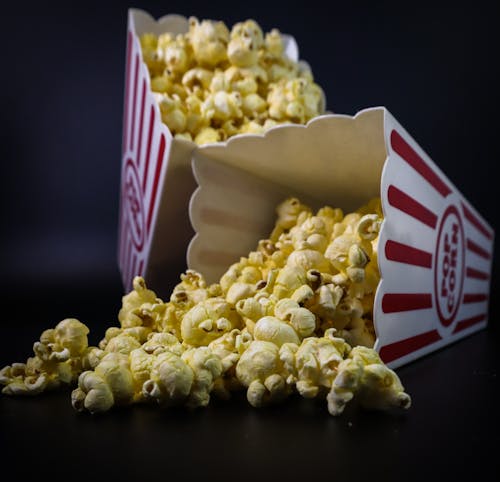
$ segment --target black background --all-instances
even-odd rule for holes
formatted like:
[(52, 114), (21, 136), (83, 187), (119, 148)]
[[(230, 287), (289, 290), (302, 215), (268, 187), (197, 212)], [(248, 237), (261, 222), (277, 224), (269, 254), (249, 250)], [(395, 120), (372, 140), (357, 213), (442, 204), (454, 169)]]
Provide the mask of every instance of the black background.
[[(116, 261), (123, 92), (124, 84), (127, 7), (143, 8), (156, 17), (170, 13), (225, 20), (227, 25), (252, 17), (267, 31), (275, 27), (296, 37), (302, 58), (308, 61), (327, 98), (328, 110), (349, 115), (367, 107), (385, 105), (495, 229), (499, 222), (498, 159), (498, 20), (493, 3), (440, 4), (357, 2), (168, 2), (95, 2), (54, 4), (17, 2), (2, 7), (0, 98), (1, 141), (0, 146), (1, 183), (0, 286), (3, 331), (0, 352), (0, 366), (26, 359), (41, 331), (72, 315), (91, 326), (90, 342), (96, 344), (108, 326), (114, 325), (123, 293)], [(57, 473), (107, 473), (122, 477), (161, 474), (201, 475), (207, 466), (207, 475), (228, 478), (320, 475), (355, 480), (372, 472), (378, 481), (434, 475), (449, 470), (458, 478), (491, 467), (498, 476), (498, 462), (491, 449), (499, 443), (494, 391), (497, 387), (498, 359), (494, 346), (498, 337), (498, 255), (494, 259), (489, 329), (401, 369), (400, 376), (416, 403), (403, 417), (351, 412), (339, 420), (329, 417), (324, 406), (296, 400), (281, 408), (257, 413), (242, 401), (214, 406), (192, 415), (180, 410), (165, 414), (137, 406), (94, 418), (74, 414), (66, 394), (50, 394), (34, 400), (0, 400), (2, 456), (16, 464), (22, 476), (49, 462), (59, 466)], [(173, 284), (180, 273), (172, 273)]]

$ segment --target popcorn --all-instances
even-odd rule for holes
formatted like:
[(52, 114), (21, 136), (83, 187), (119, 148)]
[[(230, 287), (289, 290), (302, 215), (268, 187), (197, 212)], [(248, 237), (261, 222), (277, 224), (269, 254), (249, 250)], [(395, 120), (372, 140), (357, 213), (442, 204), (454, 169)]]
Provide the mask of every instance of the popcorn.
[(118, 314), (118, 318), (123, 328), (138, 326), (142, 326), (149, 321), (145, 319), (142, 307), (146, 305), (150, 306), (157, 302), (156, 294), (147, 288), (145, 282), (142, 278), (136, 277), (133, 282), (133, 290), (122, 298), (122, 306)]
[(296, 385), (297, 390), (304, 398), (312, 398), (330, 389), (337, 375), (337, 366), (343, 361), (346, 354), (350, 351), (350, 347), (342, 338), (338, 338), (334, 336), (335, 329), (328, 329), (325, 333), (323, 337), (311, 337), (306, 339), (298, 348), (294, 356), (296, 375), (297, 380)]
[(285, 322), (278, 319), (278, 318), (271, 316), (264, 316), (258, 320), (253, 329), (253, 335), (256, 340), (268, 341), (273, 343), (279, 347), (286, 343), (301, 343), (298, 335), (294, 328)]
[(169, 351), (165, 351), (156, 357), (152, 356), (152, 364), (149, 379), (144, 382), (142, 386), (142, 393), (145, 399), (156, 403), (163, 406), (169, 406), (178, 405), (184, 402), (187, 398), (191, 390), (193, 384), (194, 376), (193, 370), (184, 361), (180, 356)]
[(378, 234), (381, 225), (381, 221), (380, 217), (376, 214), (367, 214), (360, 219), (357, 225), (356, 230), (358, 235), (363, 239), (371, 240), (375, 239)]
[[(243, 98), (241, 107), (244, 115), (250, 118), (254, 115), (256, 116), (265, 112), (267, 105), (266, 101), (256, 93), (249, 93)], [(253, 122), (255, 126), (261, 126), (257, 122), (248, 120), (247, 123)]]
[(34, 343), (33, 348), (35, 356), (28, 359), (26, 363), (15, 363), (0, 370), (0, 384), (4, 386), (2, 393), (10, 395), (35, 395), (47, 390), (57, 389), (61, 386), (68, 386), (76, 380), (83, 367), (89, 364), (86, 360), (89, 350), (87, 337), (89, 330), (84, 324), (74, 318), (67, 318), (58, 323), (54, 329), (45, 330), (40, 336), (40, 340)]
[(241, 133), (260, 134), (281, 123), (303, 123), (324, 113), (322, 89), (315, 83), (311, 72), (285, 56), (284, 44), (279, 31), (274, 29), (265, 34), (255, 20), (250, 19), (234, 24), (230, 31), (223, 21), (201, 20), (190, 16), (188, 33), (174, 35), (170, 33), (159, 34), (145, 33), (139, 37), (144, 61), (150, 74), (151, 87), (160, 109), (162, 120), (176, 138), (194, 142), (198, 145), (222, 141)]
[(191, 43), (195, 60), (202, 66), (210, 67), (214, 67), (221, 63), (227, 59), (227, 47), (229, 40), (229, 31), (223, 22), (216, 22), (209, 20), (202, 20), (201, 22), (195, 17), (189, 17), (189, 30), (187, 37)]
[(277, 29), (273, 29), (268, 33), (266, 34), (265, 38), (266, 52), (268, 56), (273, 59), (278, 59), (282, 56), (284, 49), (283, 42), (280, 33)]
[[(190, 269), (182, 273), (167, 302), (148, 289), (143, 278), (135, 277), (131, 291), (123, 297), (118, 316), (119, 326), (108, 327), (98, 347), (88, 347), (88, 327), (74, 319), (63, 320), (53, 329), (45, 330), (34, 346), (35, 357), (3, 368), (0, 372), (2, 392), (9, 395), (32, 395), (78, 382), (70, 397), (75, 410), (96, 413), (110, 410), (113, 406), (146, 403), (167, 407), (181, 404), (193, 408), (206, 406), (213, 395), (228, 399), (233, 391), (246, 390), (247, 400), (254, 408), (280, 402), (295, 392), (306, 398), (325, 397), (330, 415), (340, 415), (349, 401), (357, 399), (361, 407), (384, 410), (410, 407), (411, 401), (396, 373), (387, 367), (374, 349), (373, 298), (380, 278), (377, 262), (377, 240), (383, 218), (379, 200), (371, 200), (355, 212), (344, 215), (341, 210), (326, 206), (315, 213), (296, 198), (288, 198), (277, 207), (277, 220), (269, 238), (260, 240), (255, 250), (231, 265), (217, 283), (208, 285), (200, 273)], [(173, 39), (161, 38), (162, 44), (169, 46)]]
[(190, 57), (192, 56), (191, 47), (184, 37), (180, 35), (178, 35), (175, 40), (168, 43), (160, 54), (160, 58), (164, 60), (168, 72), (177, 75), (181, 75), (185, 73), (190, 66)]
[(259, 55), (259, 51), (264, 45), (264, 38), (263, 33), (258, 24), (253, 20), (249, 20), (235, 24), (230, 35), (230, 41), (228, 45), (227, 53), (229, 61), (234, 65), (238, 67), (250, 67), (254, 65), (258, 62)]
[(213, 392), (217, 397), (228, 400), (231, 396), (231, 392), (242, 389), (242, 386), (236, 376), (236, 365), (239, 360), (241, 355), (248, 347), (253, 340), (252, 335), (245, 329), (241, 330), (235, 329), (230, 332), (223, 335), (212, 342), (208, 346), (212, 353), (221, 360), (222, 368), (222, 373), (220, 377), (214, 380)]
[(111, 352), (104, 356), (94, 371), (85, 371), (80, 374), (78, 381), (78, 388), (72, 391), (71, 398), (73, 407), (78, 411), (82, 411), (85, 409), (92, 413), (104, 412), (108, 410), (114, 405), (124, 405), (132, 402), (134, 395), (134, 386), (132, 374), (129, 365), (129, 358), (127, 354), (116, 352)]
[(203, 127), (198, 133), (195, 137), (194, 142), (198, 144), (202, 144), (218, 142), (221, 140), (221, 133), (215, 129), (211, 127)]
[(182, 80), (182, 84), (186, 89), (189, 93), (196, 94), (200, 99), (199, 95), (205, 90), (208, 90), (212, 83), (214, 77), (214, 73), (210, 70), (199, 67), (196, 67), (189, 70), (183, 75)]
[(184, 315), (181, 325), (181, 335), (184, 342), (193, 346), (199, 346), (206, 345), (223, 334), (228, 332), (234, 328), (241, 326), (241, 320), (235, 309), (221, 297), (216, 297), (208, 299), (197, 304), (189, 311)]
[(233, 92), (229, 93), (224, 91), (217, 91), (217, 92), (209, 94), (201, 106), (201, 113), (203, 117), (210, 121), (224, 121), (241, 118), (243, 114), (241, 108), (242, 103), (241, 94), (238, 92)]
[(182, 354), (182, 358), (192, 370), (194, 374), (193, 382), (186, 404), (190, 408), (207, 406), (210, 400), (210, 394), (214, 386), (215, 380), (221, 376), (223, 371), (223, 367), (220, 358), (213, 354), (208, 347), (203, 346), (196, 348), (191, 348)]
[[(316, 317), (311, 311), (301, 306), (293, 299), (281, 299), (276, 305), (274, 310), (276, 315), (281, 319), (286, 320), (294, 329), (301, 339), (313, 334), (316, 328)], [(297, 289), (294, 294), (298, 291)]]
[(110, 388), (105, 380), (95, 374), (94, 372), (86, 371), (80, 375), (78, 382), (78, 388), (74, 390), (71, 395), (71, 400), (73, 408), (78, 411), (88, 410), (91, 413), (97, 413), (109, 410), (114, 405), (114, 399)]
[(236, 374), (238, 379), (247, 389), (247, 399), (250, 404), (255, 407), (260, 407), (267, 404), (281, 401), (291, 393), (291, 386), (286, 382), (288, 374), (280, 358), (280, 349), (274, 342), (256, 340), (252, 342), (242, 355), (236, 367)]
[(338, 371), (327, 398), (328, 402), (328, 409), (331, 415), (341, 414), (347, 402), (356, 396), (362, 406), (372, 409), (409, 408), (411, 404), (411, 398), (406, 394), (397, 374), (386, 366), (375, 351), (361, 346), (352, 349), (348, 357), (339, 364)]
[(272, 294), (278, 299), (289, 297), (292, 297), (296, 290), (300, 289), (307, 284), (306, 269), (299, 265), (294, 265), (290, 266), (288, 264), (278, 271), (274, 282)]

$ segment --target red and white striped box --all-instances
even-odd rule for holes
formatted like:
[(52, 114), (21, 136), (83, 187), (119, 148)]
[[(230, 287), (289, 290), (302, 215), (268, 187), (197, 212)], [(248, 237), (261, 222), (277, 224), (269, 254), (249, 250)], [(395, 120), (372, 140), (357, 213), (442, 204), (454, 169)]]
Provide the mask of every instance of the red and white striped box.
[(199, 186), (191, 199), (190, 216), (196, 235), (188, 247), (188, 264), (214, 282), (226, 270), (228, 265), (255, 248), (258, 240), (268, 236), (274, 223), (275, 207), (285, 196), (295, 196), (316, 209), (324, 205), (340, 207), (347, 211), (362, 206), (370, 197), (381, 196), (384, 215), (378, 246), (378, 261), (381, 277), (374, 301), (374, 321), (377, 337), (375, 347), (389, 366), (398, 367), (487, 326), (494, 231), (408, 133), (384, 107), (362, 110), (356, 116), (326, 115), (312, 120), (305, 126), (290, 125), (272, 129), (264, 135), (233, 139), (224, 145), (205, 146), (193, 152), (193, 169)]
[[(185, 269), (185, 249), (193, 234), (188, 214), (190, 197), (196, 186), (191, 167), (191, 153), (196, 147), (195, 143), (174, 138), (167, 127), (162, 123), (160, 112), (150, 88), (150, 79), (147, 67), (143, 60), (139, 38), (142, 33), (153, 33), (157, 35), (167, 32), (174, 34), (186, 33), (189, 28), (188, 18), (173, 13), (157, 20), (141, 9), (130, 9), (128, 16), (122, 157), (120, 204), (118, 261), (125, 290), (130, 290), (133, 277), (138, 274), (147, 277), (149, 284), (161, 292), (172, 283), (171, 273)], [(292, 36), (282, 34), (286, 56), (308, 68), (307, 63), (299, 60), (298, 46)]]
[(229, 265), (255, 248), (258, 240), (268, 236), (274, 224), (275, 206), (287, 196), (296, 196), (315, 209), (327, 204), (352, 211), (374, 196), (381, 196), (384, 215), (378, 249), (378, 260), (381, 277), (374, 304), (374, 320), (377, 338), (375, 347), (390, 366), (398, 367), (487, 326), (494, 231), (395, 118), (383, 107), (366, 109), (353, 116), (328, 114), (315, 118), (305, 126), (292, 124), (275, 127), (262, 135), (237, 135), (225, 142), (197, 147), (192, 143), (174, 139), (162, 121), (150, 90), (148, 71), (142, 60), (138, 32), (184, 31), (186, 18), (172, 15), (156, 21), (143, 11), (131, 10), (129, 17), (120, 217), (119, 263), (125, 290), (130, 290), (133, 277), (140, 274), (159, 295), (168, 296), (173, 273), (178, 277), (185, 265), (202, 273), (209, 282), (217, 281)]
[(388, 155), (381, 178), (381, 193), (385, 218), (379, 241), (379, 266), (382, 278), (376, 295), (374, 312), (377, 335), (376, 347), (385, 361), (397, 366), (413, 360), (485, 327), (487, 323), (489, 294), (492, 265), (494, 231), (489, 225), (410, 136), (389, 113), (385, 111), (385, 142)]

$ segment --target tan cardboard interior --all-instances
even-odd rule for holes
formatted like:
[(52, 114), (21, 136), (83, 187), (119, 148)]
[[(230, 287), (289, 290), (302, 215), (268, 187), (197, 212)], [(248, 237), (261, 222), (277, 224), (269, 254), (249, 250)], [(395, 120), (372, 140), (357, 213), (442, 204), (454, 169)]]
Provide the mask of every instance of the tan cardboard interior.
[(190, 216), (196, 235), (189, 245), (187, 257), (189, 267), (203, 273), (208, 282), (216, 282), (231, 264), (255, 248), (259, 239), (268, 237), (274, 223), (276, 205), (287, 196), (295, 196), (315, 209), (325, 205), (340, 207), (346, 212), (356, 209), (371, 198), (380, 195), (380, 180), (387, 153), (384, 138), (384, 108), (372, 108), (360, 112), (354, 117), (339, 115), (324, 115), (310, 121), (306, 126), (290, 125), (274, 128), (263, 135), (235, 136), (226, 143), (203, 146), (193, 151), (193, 171), (199, 186), (190, 203)]
[(174, 34), (184, 33), (188, 30), (189, 26), (187, 18), (181, 15), (173, 14), (166, 15), (156, 20), (148, 12), (138, 9), (131, 9), (130, 12), (133, 18), (135, 27), (135, 31), (139, 36), (145, 33), (154, 33), (156, 36), (165, 32), (170, 32)]

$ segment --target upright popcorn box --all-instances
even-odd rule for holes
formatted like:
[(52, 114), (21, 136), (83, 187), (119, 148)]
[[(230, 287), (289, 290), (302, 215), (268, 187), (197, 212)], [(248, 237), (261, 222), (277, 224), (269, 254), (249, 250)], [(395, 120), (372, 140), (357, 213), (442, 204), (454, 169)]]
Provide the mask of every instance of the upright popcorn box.
[[(160, 288), (168, 285), (172, 278), (170, 273), (182, 271), (185, 266), (185, 250), (193, 233), (187, 213), (190, 197), (196, 186), (191, 167), (191, 153), (196, 147), (195, 143), (173, 137), (170, 131), (162, 121), (160, 111), (151, 90), (149, 72), (143, 60), (139, 36), (145, 33), (161, 34), (167, 32), (175, 35), (187, 32), (189, 28), (188, 18), (175, 14), (167, 15), (157, 20), (143, 10), (130, 9), (128, 17), (122, 151), (118, 261), (125, 289), (130, 291), (133, 278), (137, 274), (147, 277), (150, 285)], [(307, 63), (298, 59), (298, 47), (293, 37), (282, 33), (286, 56), (308, 69)]]
[(203, 274), (209, 283), (217, 281), (230, 265), (256, 247), (258, 240), (268, 237), (274, 224), (276, 205), (286, 197), (295, 196), (315, 209), (325, 205), (340, 207), (346, 212), (353, 210), (375, 196), (381, 197), (384, 216), (378, 242), (378, 261), (381, 278), (375, 297), (373, 314), (376, 337), (375, 347), (389, 367), (398, 367), (486, 327), (493, 251), (493, 230), (410, 135), (384, 107), (370, 108), (351, 116), (330, 114), (317, 117), (305, 125), (283, 125), (271, 129), (263, 135), (236, 135), (226, 142), (200, 146), (174, 139), (162, 122), (149, 90), (147, 71), (142, 61), (136, 31), (175, 31), (186, 19), (170, 15), (156, 23), (143, 12), (132, 11), (129, 21), (119, 257), (125, 289), (129, 291), (134, 274), (142, 275), (155, 291), (163, 294), (181, 262)]

